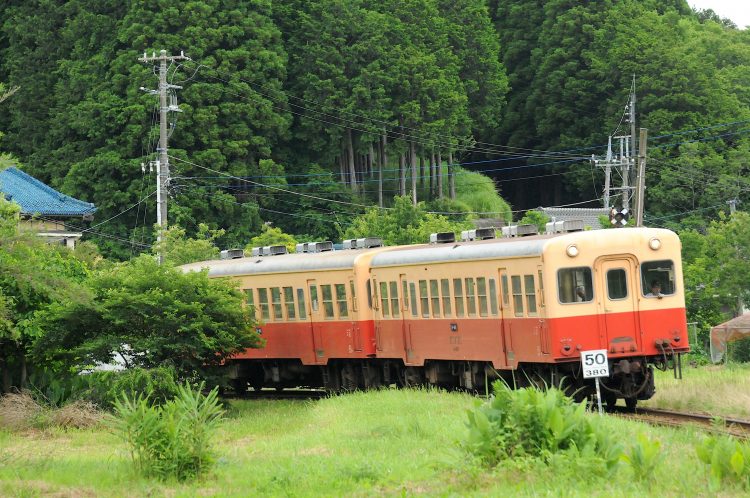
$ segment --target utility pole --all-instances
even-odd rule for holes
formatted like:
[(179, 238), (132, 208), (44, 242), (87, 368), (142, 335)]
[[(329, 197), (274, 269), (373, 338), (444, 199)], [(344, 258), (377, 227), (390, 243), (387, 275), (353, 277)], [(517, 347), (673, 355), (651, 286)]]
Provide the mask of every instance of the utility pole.
[(633, 75), (633, 81), (630, 98), (629, 107), (629, 121), (631, 126), (630, 143), (626, 143), (626, 150), (629, 144), (629, 150), (626, 154), (627, 158), (623, 164), (622, 203), (623, 209), (629, 209), (630, 185), (630, 175), (632, 158), (634, 158), (636, 153), (635, 130), (636, 121), (635, 108), (636, 97), (635, 94), (635, 75)]
[(647, 142), (648, 130), (645, 128), (640, 128), (638, 163), (638, 168), (636, 180), (636, 184), (637, 188), (636, 193), (636, 226), (639, 227), (643, 226), (643, 222), (645, 198), (645, 172), (647, 152)]
[[(145, 63), (159, 62), (159, 87), (156, 91), (140, 88), (150, 93), (159, 95), (160, 115), (160, 123), (159, 158), (156, 162), (157, 172), (157, 224), (160, 230), (156, 241), (161, 243), (163, 230), (167, 228), (167, 189), (169, 181), (168, 138), (168, 112), (180, 112), (174, 96), (169, 106), (167, 102), (167, 94), (170, 89), (179, 89), (183, 87), (167, 84), (167, 62), (173, 63), (174, 61), (189, 59), (182, 53), (178, 56), (168, 56), (166, 50), (161, 50), (158, 56), (154, 53), (149, 57), (145, 52), (138, 60)], [(164, 257), (160, 249), (158, 256), (159, 264), (163, 263)]]

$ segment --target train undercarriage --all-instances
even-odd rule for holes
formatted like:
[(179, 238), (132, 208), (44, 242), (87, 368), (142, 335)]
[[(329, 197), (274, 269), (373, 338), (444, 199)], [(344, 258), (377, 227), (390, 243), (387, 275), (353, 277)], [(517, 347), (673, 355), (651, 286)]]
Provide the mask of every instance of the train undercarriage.
[[(256, 390), (271, 388), (279, 390), (294, 388), (324, 389), (332, 393), (372, 389), (395, 385), (399, 387), (431, 386), (451, 390), (463, 390), (480, 394), (490, 394), (492, 382), (501, 379), (510, 386), (517, 388), (533, 386), (543, 389), (552, 386), (560, 388), (579, 401), (594, 397), (594, 379), (584, 379), (579, 362), (555, 363), (521, 363), (513, 370), (495, 370), (489, 362), (436, 360), (426, 361), (423, 366), (407, 366), (400, 360), (376, 359), (332, 360), (326, 365), (304, 365), (298, 360), (236, 360), (226, 364), (231, 385), (235, 393), (242, 394), (249, 388)], [(600, 379), (602, 400), (610, 409), (622, 398), (628, 408), (635, 408), (638, 401), (650, 399), (655, 394), (654, 367), (662, 370), (673, 369), (676, 377), (681, 377), (680, 353), (655, 357), (635, 357), (610, 360), (610, 377)]]

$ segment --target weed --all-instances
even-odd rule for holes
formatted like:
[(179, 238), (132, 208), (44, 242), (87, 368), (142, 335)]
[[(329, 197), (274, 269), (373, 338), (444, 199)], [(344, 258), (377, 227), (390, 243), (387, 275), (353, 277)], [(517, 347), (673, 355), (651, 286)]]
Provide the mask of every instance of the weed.
[(747, 488), (750, 484), (750, 446), (746, 443), (741, 443), (729, 437), (723, 437), (711, 436), (702, 441), (696, 448), (697, 455), (701, 461), (709, 466), (709, 476), (711, 487), (716, 490), (720, 489), (722, 481), (733, 481), (741, 484)]
[(637, 480), (651, 480), (662, 455), (660, 449), (662, 444), (657, 440), (652, 440), (643, 434), (638, 434), (635, 442), (622, 457), (624, 461), (628, 462)]
[(176, 397), (161, 406), (155, 406), (150, 403), (148, 397), (141, 394), (131, 397), (125, 395), (115, 402), (115, 416), (112, 420), (113, 428), (126, 442), (130, 450), (131, 458), (138, 471), (147, 476), (153, 476), (164, 479), (171, 477), (181, 480), (193, 478), (203, 473), (213, 462), (210, 440), (223, 415), (215, 389), (205, 396), (201, 394), (202, 384), (194, 391), (187, 385), (178, 387)]

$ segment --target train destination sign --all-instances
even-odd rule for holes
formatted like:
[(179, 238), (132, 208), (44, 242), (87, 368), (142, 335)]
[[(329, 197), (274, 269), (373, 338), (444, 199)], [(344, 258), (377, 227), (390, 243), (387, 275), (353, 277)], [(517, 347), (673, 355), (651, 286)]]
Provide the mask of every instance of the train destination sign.
[(581, 351), (581, 360), (583, 371), (583, 377), (588, 378), (609, 377), (609, 372), (607, 354), (606, 348), (601, 350), (597, 350)]

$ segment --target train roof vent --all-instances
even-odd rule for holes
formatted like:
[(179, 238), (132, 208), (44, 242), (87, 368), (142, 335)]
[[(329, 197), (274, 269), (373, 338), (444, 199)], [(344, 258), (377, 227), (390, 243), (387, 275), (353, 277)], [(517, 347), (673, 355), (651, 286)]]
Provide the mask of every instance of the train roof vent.
[(287, 254), (288, 252), (286, 246), (282, 245), (275, 245), (273, 246), (264, 246), (261, 250), (261, 256), (273, 256)]
[(517, 236), (517, 230), (518, 226), (516, 225), (512, 225), (508, 226), (505, 226), (501, 228), (502, 236), (505, 237), (513, 237)]
[(384, 246), (382, 238), (371, 237), (362, 238), (356, 239), (356, 248), (360, 249), (367, 248), (373, 248), (380, 247)]
[(308, 244), (309, 243), (297, 243), (295, 247), (295, 252), (298, 253), (303, 253), (307, 252)]
[(356, 241), (357, 243), (357, 239), (347, 239), (343, 241), (342, 247), (344, 250), (348, 250), (355, 249), (357, 248)]
[(546, 224), (546, 234), (564, 233), (580, 231), (584, 231), (584, 224), (583, 220), (562, 220), (558, 221), (550, 222)]
[(226, 250), (222, 250), (220, 253), (220, 260), (232, 259), (236, 259), (244, 257), (244, 251), (241, 249), (230, 249)]
[(324, 252), (333, 251), (333, 243), (330, 241), (320, 241), (316, 242), (309, 242), (307, 245), (307, 252), (312, 253), (317, 253)]
[(517, 225), (517, 236), (521, 237), (523, 236), (538, 235), (538, 229), (537, 225), (531, 224), (526, 224), (522, 225)]
[(461, 237), (462, 241), (484, 240), (488, 239), (492, 239), (496, 238), (495, 228), (489, 227), (487, 228), (482, 228), (469, 230), (461, 232)]
[(452, 232), (441, 232), (437, 233), (430, 234), (430, 239), (429, 243), (434, 244), (451, 243), (455, 242), (455, 234)]
[(252, 247), (251, 256), (253, 257), (257, 257), (262, 256), (262, 248), (260, 247), (254, 247), (253, 249)]

